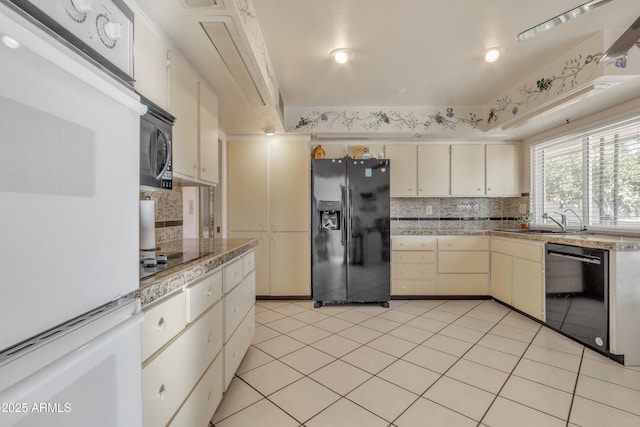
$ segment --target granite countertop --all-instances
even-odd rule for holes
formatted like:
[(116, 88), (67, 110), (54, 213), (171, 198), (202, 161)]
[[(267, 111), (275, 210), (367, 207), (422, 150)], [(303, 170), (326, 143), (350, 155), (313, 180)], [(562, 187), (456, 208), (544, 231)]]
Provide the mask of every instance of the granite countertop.
[(143, 307), (181, 288), (194, 280), (249, 251), (258, 244), (257, 239), (249, 238), (235, 238), (219, 239), (186, 239), (171, 241), (160, 244), (156, 253), (166, 254), (170, 257), (181, 256), (188, 261), (179, 264), (174, 267), (162, 270), (148, 277), (141, 279), (138, 290), (135, 292), (135, 296), (141, 299), (141, 303)]
[(392, 236), (414, 236), (483, 235), (520, 239), (545, 243), (555, 243), (611, 250), (624, 251), (640, 251), (640, 236), (632, 236), (609, 234), (586, 231), (586, 232), (550, 233), (544, 234), (521, 232), (518, 230), (510, 231), (488, 230), (431, 230), (392, 230)]

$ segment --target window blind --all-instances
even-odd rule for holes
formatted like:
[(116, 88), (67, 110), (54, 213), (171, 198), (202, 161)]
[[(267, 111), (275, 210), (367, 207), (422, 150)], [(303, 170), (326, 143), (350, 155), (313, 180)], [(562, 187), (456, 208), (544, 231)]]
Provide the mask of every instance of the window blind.
[(531, 208), (534, 218), (534, 225), (553, 225), (550, 221), (544, 222), (543, 213), (562, 213), (568, 216), (570, 228), (579, 227), (581, 218), (585, 226), (596, 228), (621, 228), (640, 229), (640, 116), (598, 128), (564, 137), (543, 142), (531, 147)]

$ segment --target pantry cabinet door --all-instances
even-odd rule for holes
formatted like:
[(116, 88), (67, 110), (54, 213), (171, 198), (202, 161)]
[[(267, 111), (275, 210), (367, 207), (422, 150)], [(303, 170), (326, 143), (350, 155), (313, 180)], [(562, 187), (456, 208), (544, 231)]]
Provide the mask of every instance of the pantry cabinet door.
[(228, 225), (230, 231), (268, 231), (268, 145), (264, 140), (253, 138), (229, 140), (227, 149), (228, 157), (228, 210), (229, 214)]
[(271, 231), (305, 231), (310, 229), (310, 186), (309, 182), (310, 170), (309, 142), (308, 137), (302, 137), (298, 139), (273, 137), (269, 143), (269, 167), (270, 227)]

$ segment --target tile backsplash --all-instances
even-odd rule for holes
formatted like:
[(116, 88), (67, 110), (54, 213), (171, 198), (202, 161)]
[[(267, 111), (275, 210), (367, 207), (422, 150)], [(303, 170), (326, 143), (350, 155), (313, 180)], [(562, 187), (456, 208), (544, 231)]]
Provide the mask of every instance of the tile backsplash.
[(182, 186), (174, 181), (172, 190), (166, 190), (160, 189), (153, 191), (140, 191), (140, 200), (149, 197), (156, 202), (155, 219), (155, 225), (156, 245), (165, 242), (178, 239), (182, 239), (183, 233), (183, 201)]
[(497, 228), (519, 228), (520, 224), (517, 219), (525, 214), (530, 209), (528, 196), (520, 197), (494, 198), (448, 198), (391, 198), (390, 206), (391, 212), (391, 228), (398, 231), (407, 230), (489, 230)]

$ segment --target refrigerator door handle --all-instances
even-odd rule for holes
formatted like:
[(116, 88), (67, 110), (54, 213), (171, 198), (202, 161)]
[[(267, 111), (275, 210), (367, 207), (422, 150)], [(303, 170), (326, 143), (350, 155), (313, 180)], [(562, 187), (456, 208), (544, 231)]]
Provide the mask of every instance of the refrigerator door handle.
[(346, 246), (347, 239), (346, 220), (346, 211), (347, 207), (346, 198), (346, 187), (341, 185), (341, 217), (342, 215), (341, 222), (342, 222), (341, 227), (341, 245)]

